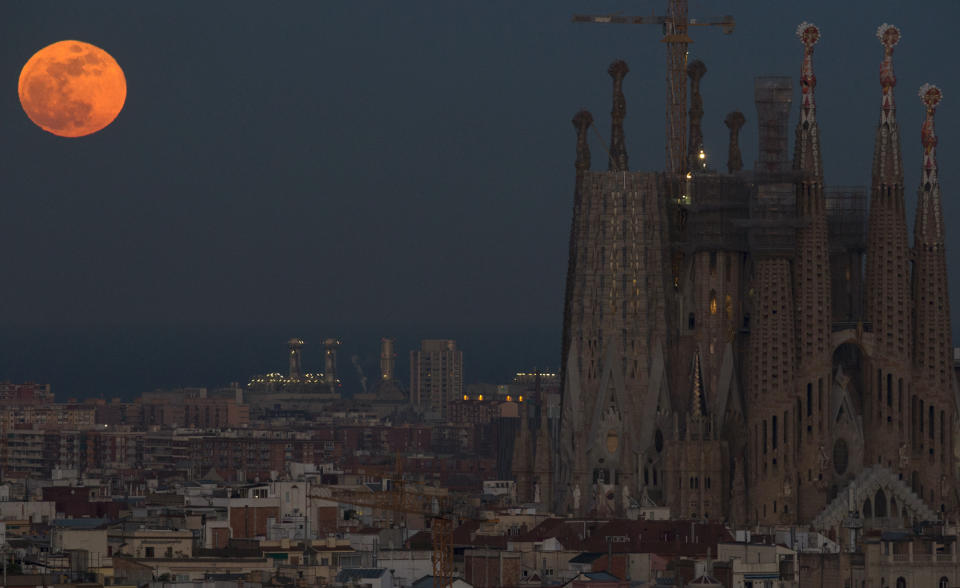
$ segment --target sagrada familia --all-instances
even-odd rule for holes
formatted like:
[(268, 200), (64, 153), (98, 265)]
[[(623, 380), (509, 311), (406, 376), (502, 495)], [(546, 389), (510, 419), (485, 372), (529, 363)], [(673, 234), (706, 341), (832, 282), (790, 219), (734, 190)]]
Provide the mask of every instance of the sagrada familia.
[(881, 25), (880, 105), (868, 204), (866, 189), (826, 187), (816, 111), (813, 53), (820, 32), (807, 22), (797, 30), (803, 45), (799, 114), (791, 163), (788, 154), (788, 129), (793, 87), (790, 77), (762, 77), (754, 82), (760, 155), (753, 171), (744, 170), (737, 139), (746, 117), (736, 111), (725, 117), (730, 134), (727, 174), (702, 166), (700, 79), (707, 70), (701, 62), (690, 62), (689, 170), (686, 175), (629, 171), (623, 128), (626, 104), (621, 85), (629, 67), (621, 61), (612, 64), (613, 102), (608, 171), (592, 171), (587, 135), (593, 119), (586, 110), (576, 114), (576, 178), (564, 315), (561, 413), (551, 435), (545, 419), (535, 439), (524, 421), (514, 465), (520, 499), (544, 501), (554, 513), (618, 517), (645, 505), (669, 506), (672, 517), (724, 521), (738, 525), (803, 525), (838, 534), (845, 527), (904, 525), (950, 517), (960, 511), (955, 434), (960, 423), (952, 350), (940, 186), (938, 182), (934, 117), (942, 92), (926, 84), (919, 93), (927, 114), (921, 130), (922, 169), (912, 246), (908, 242), (900, 132), (896, 116), (893, 52), (901, 34), (896, 27)]

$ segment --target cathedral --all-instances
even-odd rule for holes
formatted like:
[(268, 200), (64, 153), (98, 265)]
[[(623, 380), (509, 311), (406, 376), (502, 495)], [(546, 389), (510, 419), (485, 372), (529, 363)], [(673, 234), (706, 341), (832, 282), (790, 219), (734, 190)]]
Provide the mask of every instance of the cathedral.
[(953, 366), (943, 222), (937, 169), (934, 115), (942, 93), (928, 84), (919, 93), (927, 115), (921, 130), (922, 171), (912, 245), (908, 242), (900, 134), (896, 113), (893, 53), (901, 33), (887, 24), (877, 31), (882, 47), (878, 120), (870, 190), (826, 186), (817, 117), (814, 48), (820, 36), (817, 27), (805, 22), (796, 30), (802, 46), (799, 111), (790, 160), (788, 138), (794, 79), (766, 76), (754, 80), (759, 156), (753, 170), (744, 170), (738, 140), (745, 116), (737, 111), (725, 117), (730, 133), (727, 174), (702, 166), (700, 79), (707, 69), (699, 60), (686, 65), (690, 84), (687, 174), (629, 171), (623, 124), (628, 109), (621, 85), (629, 70), (623, 61), (612, 63), (613, 103), (607, 171), (592, 171), (587, 135), (594, 118), (583, 110), (572, 119), (576, 132), (575, 187), (563, 324), (561, 408), (553, 436), (542, 425), (535, 438), (523, 422), (525, 440), (513, 463), (522, 500), (536, 497), (555, 513), (579, 516), (621, 516), (646, 505), (669, 506), (672, 517), (723, 521), (736, 525), (804, 525), (837, 535), (846, 528), (903, 526), (948, 517), (959, 510), (954, 433), (958, 426), (958, 396)]

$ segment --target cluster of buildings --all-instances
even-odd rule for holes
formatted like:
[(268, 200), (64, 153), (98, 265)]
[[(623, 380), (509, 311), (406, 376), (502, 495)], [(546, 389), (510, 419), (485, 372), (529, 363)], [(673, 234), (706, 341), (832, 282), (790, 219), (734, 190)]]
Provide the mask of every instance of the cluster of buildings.
[(679, 174), (628, 171), (624, 128), (623, 61), (612, 64), (614, 103), (608, 171), (591, 171), (588, 111), (577, 113), (576, 181), (560, 372), (520, 373), (506, 386), (464, 385), (463, 354), (452, 340), (427, 340), (410, 353), (410, 385), (396, 379), (394, 341), (383, 339), (377, 381), (354, 397), (343, 397), (336, 374), (338, 339), (324, 340), (324, 373), (305, 373), (300, 338), (288, 341), (289, 371), (253, 377), (246, 386), (152, 392), (134, 401), (54, 402), (48, 386), (0, 384), (0, 505), (5, 585), (223, 586), (520, 587), (626, 588), (651, 586), (908, 588), (960, 586), (959, 385), (952, 348), (934, 114), (942, 96), (935, 86), (922, 87), (921, 176), (912, 245), (908, 243), (900, 131), (896, 116), (893, 56), (900, 30), (882, 25), (879, 112), (870, 189), (826, 186), (816, 109), (813, 56), (820, 29), (805, 22), (796, 30), (802, 44), (800, 108), (791, 163), (787, 128), (794, 91), (791, 78), (761, 77), (754, 85), (760, 153), (753, 171), (744, 170), (737, 140), (745, 116), (731, 112), (727, 174), (709, 168), (702, 146), (702, 62), (687, 65), (692, 87), (688, 163)]

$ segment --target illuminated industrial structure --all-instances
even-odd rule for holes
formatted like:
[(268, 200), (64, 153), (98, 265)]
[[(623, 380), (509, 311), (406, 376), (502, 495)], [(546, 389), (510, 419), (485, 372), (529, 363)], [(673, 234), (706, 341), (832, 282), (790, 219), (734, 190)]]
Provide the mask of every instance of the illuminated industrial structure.
[(299, 381), (303, 375), (302, 362), (302, 348), (304, 344), (303, 340), (298, 338), (293, 338), (288, 341), (289, 357), (289, 379), (292, 381)]
[[(629, 70), (622, 61), (612, 64), (613, 104), (608, 171), (592, 171), (587, 135), (594, 118), (583, 110), (572, 120), (577, 132), (576, 174), (562, 345), (560, 426), (548, 451), (537, 438), (535, 453), (514, 455), (523, 475), (517, 491), (530, 494), (534, 481), (559, 513), (616, 515), (641, 502), (669, 506), (674, 517), (727, 520), (734, 524), (804, 524), (839, 537), (854, 515), (867, 528), (929, 520), (958, 512), (955, 447), (958, 409), (951, 347), (942, 215), (935, 152), (934, 114), (942, 93), (931, 85), (920, 89), (926, 115), (922, 130), (922, 176), (912, 248), (907, 242), (902, 163), (894, 97), (893, 50), (900, 36), (896, 27), (881, 25), (877, 34), (882, 43), (880, 120), (876, 134), (868, 219), (866, 189), (825, 185), (816, 107), (813, 53), (821, 31), (805, 22), (796, 30), (802, 44), (799, 113), (792, 164), (788, 152), (788, 124), (794, 89), (791, 78), (761, 77), (754, 84), (760, 149), (753, 171), (744, 170), (737, 137), (747, 118), (737, 111), (726, 116), (730, 137), (727, 174), (711, 170), (702, 147), (700, 84), (707, 67), (695, 61), (685, 67), (692, 82), (684, 168), (673, 153), (665, 173), (628, 171), (623, 125), (626, 109), (621, 83)], [(550, 459), (556, 466), (549, 480), (533, 464)], [(523, 418), (523, 448), (535, 444)]]
[(395, 340), (389, 337), (385, 337), (381, 339), (379, 360), (380, 376), (374, 387), (375, 398), (381, 402), (398, 403), (404, 402), (406, 397), (402, 384), (396, 377), (395, 368), (396, 363)]
[(324, 382), (331, 392), (335, 392), (340, 385), (340, 381), (337, 377), (337, 352), (341, 344), (340, 340), (335, 338), (328, 338), (323, 341), (324, 349), (324, 369), (323, 378)]

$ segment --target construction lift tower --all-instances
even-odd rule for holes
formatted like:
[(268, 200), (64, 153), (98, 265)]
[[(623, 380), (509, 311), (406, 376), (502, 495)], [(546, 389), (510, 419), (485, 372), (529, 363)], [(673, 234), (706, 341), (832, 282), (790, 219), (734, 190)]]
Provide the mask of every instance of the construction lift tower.
[(687, 33), (690, 26), (720, 26), (726, 34), (732, 33), (735, 26), (734, 18), (728, 14), (722, 17), (699, 19), (689, 19), (688, 14), (688, 0), (668, 0), (667, 14), (663, 16), (581, 15), (574, 15), (573, 21), (611, 24), (657, 24), (663, 27), (663, 41), (667, 46), (666, 99), (666, 173), (672, 175), (679, 176), (689, 171), (685, 144), (686, 140), (687, 77), (686, 73), (688, 48), (692, 40)]

